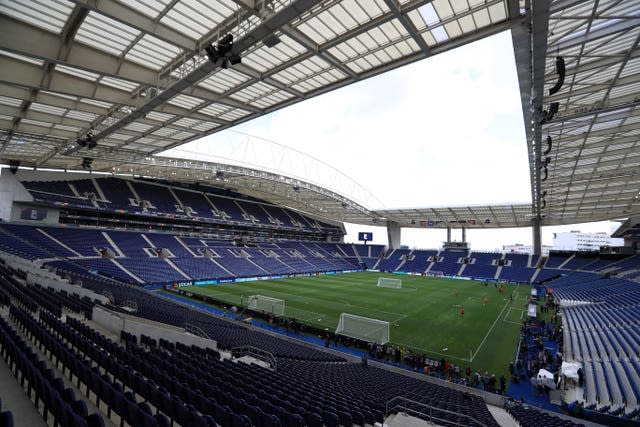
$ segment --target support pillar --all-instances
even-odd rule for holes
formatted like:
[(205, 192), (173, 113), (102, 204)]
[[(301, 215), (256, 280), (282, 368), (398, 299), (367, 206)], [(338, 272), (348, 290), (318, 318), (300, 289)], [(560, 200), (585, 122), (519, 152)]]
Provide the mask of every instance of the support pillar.
[(387, 224), (388, 248), (391, 249), (399, 249), (401, 244), (401, 226), (397, 223), (392, 221), (388, 221)]
[(447, 226), (447, 240), (446, 238), (447, 243), (450, 243), (451, 241), (451, 227), (449, 226)]
[(466, 243), (466, 228), (464, 227), (462, 227), (462, 242), (465, 243)]
[(542, 222), (540, 218), (534, 218), (532, 221), (532, 230), (533, 254), (538, 256), (542, 255), (541, 227), (541, 222)]

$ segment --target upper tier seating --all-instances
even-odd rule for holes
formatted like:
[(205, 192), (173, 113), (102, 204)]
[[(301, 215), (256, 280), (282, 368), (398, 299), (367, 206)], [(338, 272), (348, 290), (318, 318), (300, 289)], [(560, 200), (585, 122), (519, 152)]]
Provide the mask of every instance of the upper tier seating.
[(270, 227), (308, 232), (317, 231), (342, 234), (341, 228), (306, 217), (297, 212), (274, 206), (258, 201), (250, 201), (237, 198), (243, 196), (235, 195), (224, 196), (213, 193), (218, 190), (198, 186), (196, 191), (143, 180), (129, 180), (112, 177), (100, 178), (64, 181), (26, 181), (22, 183), (36, 200), (52, 204), (73, 206), (89, 209), (105, 209), (120, 212), (124, 211), (147, 215), (165, 215), (190, 217), (217, 222), (250, 225), (254, 223)]

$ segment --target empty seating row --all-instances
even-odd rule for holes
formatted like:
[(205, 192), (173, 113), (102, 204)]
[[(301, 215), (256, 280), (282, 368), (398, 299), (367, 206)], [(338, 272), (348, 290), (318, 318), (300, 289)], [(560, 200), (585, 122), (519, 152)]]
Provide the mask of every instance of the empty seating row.
[[(34, 399), (36, 408), (43, 404), (43, 416), (46, 422), (50, 414), (54, 420), (54, 423), (62, 426), (93, 427), (104, 427), (104, 422), (100, 414), (89, 414), (85, 402), (81, 400), (76, 400), (72, 389), (65, 387), (64, 382), (61, 378), (56, 378), (52, 370), (48, 368), (44, 361), (40, 360), (29, 344), (23, 340), (16, 331), (11, 328), (4, 318), (0, 318), (0, 342), (2, 358), (12, 372), (20, 381), (20, 385), (27, 388), (27, 394), (30, 399)], [(11, 315), (15, 316), (21, 309), (11, 305)]]
[(67, 181), (24, 181), (23, 185), (37, 201), (53, 204), (79, 207), (86, 209), (124, 211), (150, 215), (163, 214), (193, 218), (199, 218), (205, 221), (252, 224), (258, 223), (264, 226), (303, 231), (341, 232), (338, 227), (309, 218), (296, 212), (238, 195), (226, 196), (215, 194), (218, 190), (211, 188), (188, 189), (140, 180), (128, 180), (112, 177)]

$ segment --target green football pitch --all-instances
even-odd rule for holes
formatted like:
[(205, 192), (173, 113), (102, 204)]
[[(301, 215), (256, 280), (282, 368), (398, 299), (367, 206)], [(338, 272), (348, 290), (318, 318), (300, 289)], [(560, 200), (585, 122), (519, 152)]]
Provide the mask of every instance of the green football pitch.
[[(333, 331), (337, 327), (340, 315), (344, 312), (390, 322), (390, 340), (392, 344), (426, 353), (430, 358), (439, 359), (443, 357), (465, 367), (469, 365), (475, 370), (488, 371), (497, 375), (508, 372), (508, 364), (514, 357), (521, 323), (526, 315), (525, 306), (530, 290), (529, 285), (505, 285), (503, 294), (491, 283), (485, 287), (482, 282), (428, 277), (365, 272), (272, 280), (182, 288), (186, 291), (206, 295), (231, 305), (242, 306), (247, 304), (249, 296), (257, 294), (285, 300), (285, 316), (291, 317), (310, 325)], [(376, 287), (378, 277), (401, 278), (402, 289)], [(460, 313), (460, 305), (464, 305), (464, 318)]]

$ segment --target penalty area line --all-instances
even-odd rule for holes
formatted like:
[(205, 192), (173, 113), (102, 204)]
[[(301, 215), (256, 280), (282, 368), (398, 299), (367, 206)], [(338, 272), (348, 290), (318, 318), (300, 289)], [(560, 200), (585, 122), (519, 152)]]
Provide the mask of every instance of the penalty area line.
[(401, 321), (408, 317), (407, 315), (403, 314), (402, 313), (401, 317), (398, 318), (389, 322), (390, 323), (396, 323)]

